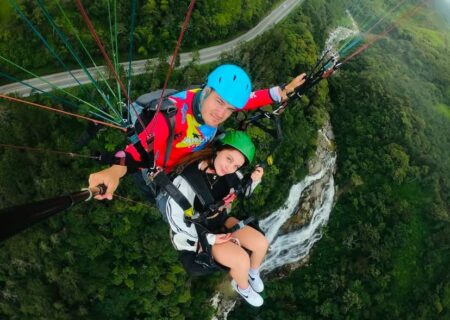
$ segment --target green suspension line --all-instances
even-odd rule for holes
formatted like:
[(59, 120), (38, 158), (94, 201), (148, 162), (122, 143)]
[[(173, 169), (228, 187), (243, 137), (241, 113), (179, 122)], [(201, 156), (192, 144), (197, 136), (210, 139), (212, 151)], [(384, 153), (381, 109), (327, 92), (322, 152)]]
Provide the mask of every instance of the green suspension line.
[[(380, 21), (392, 14), (401, 6), (408, 0), (401, 0), (388, 8), (384, 11), (387, 12), (380, 17), (374, 15), (369, 12), (367, 14), (363, 14), (364, 19), (364, 23), (359, 26), (360, 34), (369, 32), (367, 31), (372, 28)], [(360, 36), (353, 37), (343, 43), (339, 49), (339, 52), (343, 51), (343, 56), (350, 52), (347, 52), (363, 41), (362, 36), (358, 35)], [(358, 3), (349, 7), (347, 10), (355, 10), (362, 9)]]
[(78, 79), (77, 79), (66, 65), (55, 51), (49, 44), (39, 31), (37, 30), (28, 18), (27, 18), (18, 5), (14, 0), (8, 0), (11, 5), (13, 8), (32, 30), (38, 37), (47, 49), (52, 55), (63, 67), (81, 87), (81, 84)]
[[(137, 0), (132, 0), (131, 24), (131, 25), (129, 41), (129, 48), (128, 63), (127, 90), (128, 96), (131, 96), (131, 76), (132, 66), (131, 66), (133, 55), (133, 45), (135, 26), (136, 9), (137, 5)], [(128, 106), (127, 119), (128, 124), (130, 121), (130, 106)]]
[[(360, 30), (359, 33), (364, 33), (364, 30), (370, 26), (377, 21), (377, 18), (373, 16), (374, 15), (367, 12), (365, 12), (364, 17), (364, 23), (358, 26), (359, 30)], [(347, 51), (346, 47), (350, 46), (353, 47), (353, 43), (355, 38), (351, 37), (352, 38), (348, 39), (342, 43), (338, 50), (339, 53), (340, 51), (345, 49), (345, 51)], [(357, 11), (361, 9), (361, 8), (360, 4), (354, 4), (347, 8), (347, 9), (351, 14), (351, 11)]]
[(102, 78), (103, 81), (106, 85), (113, 96), (115, 100), (118, 100), (116, 95), (115, 94), (106, 78), (105, 79), (104, 73), (96, 64), (94, 60), (90, 54), (89, 51), (84, 44), (80, 37), (78, 32), (71, 22), (70, 20), (61, 6), (59, 2), (59, 0), (56, 0), (56, 3), (62, 14), (64, 18), (69, 25), (70, 28), (72, 32), (75, 36), (83, 49), (85, 53), (89, 58), (91, 62), (96, 70), (98, 75)]
[(98, 85), (97, 81), (91, 75), (81, 60), (74, 51), (68, 40), (55, 23), (53, 19), (43, 5), (42, 0), (37, 0), (39, 6), (47, 19), (54, 29), (57, 34), (63, 42), (68, 50), (76, 61), (80, 66), (85, 74), (86, 74), (97, 91), (103, 99), (107, 104), (110, 110), (116, 115), (117, 119), (121, 119), (121, 118), (109, 100), (105, 95)]
[(58, 100), (65, 103), (66, 104), (71, 106), (72, 108), (77, 109), (78, 107), (79, 106), (70, 101), (64, 98), (55, 95), (49, 92), (47, 92), (43, 90), (33, 86), (30, 84), (13, 76), (6, 73), (0, 72), (0, 76), (9, 80), (13, 82), (17, 82), (32, 89), (33, 90), (45, 96), (50, 97), (55, 100)]
[[(119, 36), (117, 18), (117, 0), (114, 0), (114, 31), (115, 35), (116, 53), (116, 71), (119, 76), (120, 74), (119, 54), (119, 44), (118, 46), (119, 41), (118, 40)], [(124, 104), (120, 103), (119, 103), (121, 114), (123, 114), (122, 105)], [(119, 90), (120, 95), (118, 96), (121, 97), (121, 90)], [(119, 100), (122, 101), (122, 99)]]
[[(72, 77), (78, 84), (83, 92), (87, 95), (89, 95), (84, 87), (74, 75), (54, 49), (46, 40), (43, 36), (35, 27), (32, 23), (25, 15), (16, 2), (12, 0), (8, 0), (13, 8), (17, 13), (26, 23), (38, 37), (47, 49), (52, 55), (63, 67), (65, 71), (69, 73)], [(101, 111), (99, 112), (104, 112), (96, 107), (94, 107), (95, 109)], [(108, 117), (111, 117), (111, 115), (105, 113)], [(124, 120), (120, 117), (121, 121)]]
[(358, 36), (352, 38), (346, 45), (342, 46), (342, 48), (338, 51), (340, 58), (344, 58), (356, 47), (363, 42), (364, 38), (360, 35), (356, 35)]
[[(111, 9), (110, 0), (108, 0), (107, 4), (108, 6), (108, 16), (109, 24), (110, 38), (110, 42), (111, 50), (113, 54), (113, 61), (115, 72), (119, 75), (118, 65), (116, 52), (115, 51), (115, 44), (114, 39), (115, 41), (115, 36), (113, 36), (113, 32), (112, 17)], [(119, 97), (119, 100), (121, 100), (121, 90), (120, 85), (116, 79), (117, 93)]]
[[(80, 102), (85, 104), (109, 117), (113, 118), (112, 116), (100, 109), (94, 105), (80, 98), (61, 88), (48, 81), (34, 73), (24, 68), (10, 60), (0, 55), (0, 59), (6, 62), (31, 76), (40, 80), (47, 84), (55, 90), (59, 91), (75, 99)], [(29, 84), (18, 79), (14, 78), (14, 82), (19, 82), (35, 90), (43, 92), (45, 92)], [(11, 79), (12, 77), (4, 74), (4, 76)]]

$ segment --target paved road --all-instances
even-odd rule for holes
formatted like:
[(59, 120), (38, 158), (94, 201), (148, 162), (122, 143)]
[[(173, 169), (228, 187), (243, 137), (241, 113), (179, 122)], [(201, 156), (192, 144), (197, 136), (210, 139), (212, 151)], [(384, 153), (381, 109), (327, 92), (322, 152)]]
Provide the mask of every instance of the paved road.
[[(218, 60), (222, 54), (235, 48), (240, 44), (251, 40), (263, 33), (288, 15), (296, 6), (300, 4), (303, 0), (287, 0), (282, 3), (267, 16), (256, 26), (246, 33), (226, 43), (219, 45), (203, 49), (199, 51), (200, 58), (198, 64), (204, 64)], [(56, 87), (63, 88), (72, 87), (78, 85), (74, 77), (82, 84), (90, 83), (91, 81), (82, 69), (71, 70), (73, 77), (67, 72), (63, 72), (41, 77), (45, 81), (35, 78), (23, 81), (34, 87), (44, 91), (50, 91)], [(34, 90), (27, 86), (21, 83), (13, 83), (0, 87), (0, 93), (4, 94), (15, 93), (20, 96), (25, 97), (30, 95)], [(154, 59), (132, 61), (132, 73), (135, 75), (145, 73), (147, 63), (151, 63), (157, 61)], [(192, 59), (192, 52), (180, 54), (180, 62), (181, 66), (188, 64)], [(93, 68), (87, 68), (94, 77), (98, 77), (99, 70)], [(121, 63), (126, 71), (128, 68), (128, 63)], [(99, 67), (101, 73), (106, 71), (106, 67)]]

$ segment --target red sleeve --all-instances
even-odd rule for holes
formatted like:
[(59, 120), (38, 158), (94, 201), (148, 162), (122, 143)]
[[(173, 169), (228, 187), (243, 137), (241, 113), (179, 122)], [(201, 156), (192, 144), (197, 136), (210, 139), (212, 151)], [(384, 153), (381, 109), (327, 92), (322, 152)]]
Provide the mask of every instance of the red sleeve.
[(263, 89), (261, 90), (255, 91), (251, 93), (250, 98), (247, 103), (243, 109), (244, 110), (252, 110), (263, 107), (267, 105), (271, 104), (275, 101), (271, 98), (269, 91), (269, 89)]
[[(146, 126), (146, 130), (143, 130), (138, 136), (140, 141), (144, 148), (144, 149), (148, 150), (147, 135), (152, 133), (154, 137), (154, 155), (157, 156), (157, 154), (164, 154), (165, 150), (164, 145), (165, 147), (164, 141), (168, 140), (168, 135), (169, 135), (167, 123), (163, 116), (160, 112), (157, 117), (152, 119), (152, 121)], [(124, 150), (127, 153), (131, 155), (133, 159), (137, 161), (141, 161), (141, 157), (139, 153), (136, 149), (133, 144), (128, 144)]]

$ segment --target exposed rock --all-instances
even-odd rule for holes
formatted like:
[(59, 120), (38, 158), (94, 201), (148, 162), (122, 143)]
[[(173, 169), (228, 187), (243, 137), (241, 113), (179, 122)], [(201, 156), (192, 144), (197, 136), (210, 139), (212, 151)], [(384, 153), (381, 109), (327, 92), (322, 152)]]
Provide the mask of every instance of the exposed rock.
[[(325, 183), (329, 180), (329, 176), (325, 175), (322, 179), (318, 180), (304, 191), (300, 200), (300, 206), (296, 213), (288, 220), (280, 231), (281, 235), (300, 228), (309, 223), (313, 213), (314, 208), (316, 207), (322, 193)], [(308, 162), (309, 174), (314, 175), (322, 170), (325, 157), (330, 151), (334, 151), (335, 147), (333, 141), (329, 138), (334, 136), (330, 122), (327, 120), (322, 128), (318, 130), (318, 137), (317, 148), (315, 157)]]
[[(226, 320), (229, 313), (235, 306), (237, 302), (236, 297), (235, 295), (225, 295), (222, 290), (218, 291), (217, 291), (216, 295), (210, 300), (211, 304), (216, 310), (216, 315), (211, 319), (214, 320)], [(230, 288), (231, 290), (231, 285)]]

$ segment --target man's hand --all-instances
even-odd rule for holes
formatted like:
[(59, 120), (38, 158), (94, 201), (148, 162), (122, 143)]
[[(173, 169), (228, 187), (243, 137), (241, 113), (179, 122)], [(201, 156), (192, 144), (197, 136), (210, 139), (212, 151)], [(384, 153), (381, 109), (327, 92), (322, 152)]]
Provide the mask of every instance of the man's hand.
[(120, 178), (126, 174), (127, 170), (126, 166), (113, 165), (111, 167), (101, 171), (94, 173), (89, 176), (89, 187), (96, 187), (101, 184), (103, 184), (107, 187), (106, 191), (104, 195), (99, 195), (95, 196), (95, 199), (100, 200), (107, 199), (112, 201), (113, 195), (119, 184)]
[(288, 99), (288, 95), (300, 86), (304, 84), (306, 80), (306, 73), (302, 73), (296, 77), (290, 82), (285, 86), (283, 90), (280, 90), (280, 95), (282, 99), (282, 102), (286, 101)]

